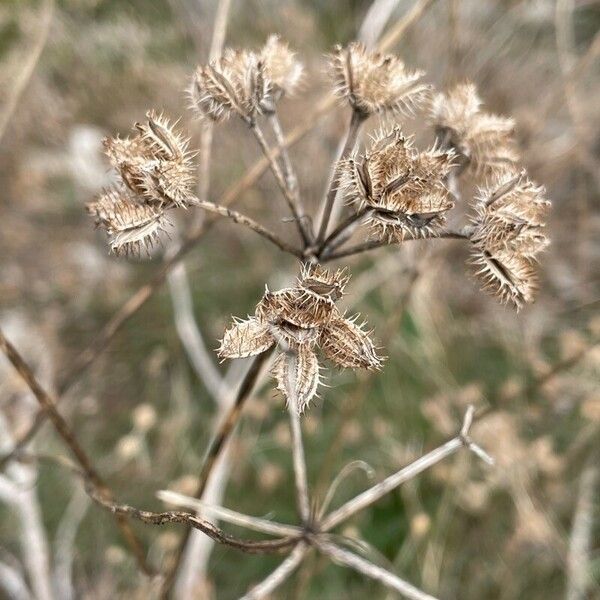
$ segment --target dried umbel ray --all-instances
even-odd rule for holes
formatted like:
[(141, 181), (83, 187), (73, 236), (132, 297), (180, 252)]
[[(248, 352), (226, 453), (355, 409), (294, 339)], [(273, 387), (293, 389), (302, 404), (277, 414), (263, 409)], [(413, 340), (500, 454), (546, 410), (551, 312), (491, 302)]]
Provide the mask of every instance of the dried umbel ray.
[(350, 368), (379, 369), (382, 362), (370, 337), (363, 324), (357, 324), (357, 316), (349, 318), (340, 312), (335, 303), (343, 294), (348, 278), (343, 271), (329, 271), (318, 265), (311, 264), (303, 267), (296, 286), (273, 292), (267, 290), (256, 308), (255, 315), (245, 320), (238, 320), (225, 332), (218, 353), (221, 358), (239, 358), (257, 355), (276, 345), (282, 350), (275, 360), (272, 372), (277, 382), (277, 386), (289, 402), (292, 398), (299, 411), (303, 412), (316, 393), (320, 382), (320, 368), (315, 350), (318, 346), (327, 358), (339, 367)]
[(342, 163), (340, 187), (349, 200), (358, 204), (362, 210), (366, 210), (369, 222), (377, 239), (386, 239), (390, 242), (400, 242), (407, 236), (415, 238), (435, 235), (445, 224), (446, 214), (454, 205), (453, 199), (445, 184), (447, 177), (453, 166), (454, 154), (452, 150), (442, 151), (435, 147), (421, 152), (414, 148), (412, 142), (397, 126), (389, 130), (381, 129), (373, 138), (369, 150), (360, 156), (350, 158)]
[(468, 168), (476, 176), (484, 178), (515, 165), (519, 159), (514, 136), (515, 123), (512, 119), (481, 111), (482, 102), (473, 83), (464, 83), (456, 86), (447, 92), (436, 94), (431, 101), (430, 117), (438, 137), (446, 146), (454, 148), (459, 155), (463, 166)]
[(545, 219), (550, 203), (545, 197), (545, 189), (530, 180), (525, 171), (508, 170), (495, 176), (487, 186), (480, 188), (476, 198), (471, 239), (473, 246), (472, 262), (477, 269), (476, 273), (486, 290), (497, 296), (503, 301), (513, 303), (518, 309), (525, 303), (531, 302), (537, 286), (535, 263), (538, 254), (548, 246), (548, 239), (545, 235)]
[(226, 49), (220, 58), (197, 68), (188, 91), (192, 108), (200, 118), (207, 118), (217, 122), (225, 121), (235, 114), (251, 123), (257, 115), (272, 112), (276, 103), (284, 94), (291, 95), (298, 87), (302, 74), (302, 65), (296, 60), (295, 55), (278, 36), (271, 36), (260, 51)]
[(354, 42), (345, 47), (337, 45), (330, 57), (330, 68), (335, 84), (336, 93), (340, 96), (346, 98), (354, 110), (367, 115), (386, 111), (406, 115), (413, 115), (416, 110), (427, 99), (431, 86), (422, 82), (424, 72), (416, 70), (409, 70), (399, 58), (393, 55), (368, 51), (362, 43)]

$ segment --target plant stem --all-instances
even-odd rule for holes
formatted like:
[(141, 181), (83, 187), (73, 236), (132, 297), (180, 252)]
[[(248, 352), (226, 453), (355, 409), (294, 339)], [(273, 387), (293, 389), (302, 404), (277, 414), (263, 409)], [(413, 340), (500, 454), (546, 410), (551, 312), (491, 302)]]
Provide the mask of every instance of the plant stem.
[(317, 238), (317, 245), (321, 244), (325, 238), (338, 189), (340, 172), (339, 166), (340, 162), (348, 157), (355, 147), (360, 129), (363, 123), (366, 119), (367, 115), (359, 111), (353, 110), (344, 145), (341, 153), (336, 162), (325, 200), (321, 221)]
[[(200, 499), (204, 493), (209, 479), (240, 418), (243, 406), (250, 395), (259, 377), (263, 366), (273, 350), (268, 350), (254, 358), (246, 375), (242, 381), (233, 404), (219, 426), (215, 435), (208, 449), (200, 472), (198, 485), (195, 491), (194, 498)], [(166, 574), (160, 593), (161, 598), (168, 598), (176, 577), (191, 530), (187, 529), (177, 547), (172, 565)]]

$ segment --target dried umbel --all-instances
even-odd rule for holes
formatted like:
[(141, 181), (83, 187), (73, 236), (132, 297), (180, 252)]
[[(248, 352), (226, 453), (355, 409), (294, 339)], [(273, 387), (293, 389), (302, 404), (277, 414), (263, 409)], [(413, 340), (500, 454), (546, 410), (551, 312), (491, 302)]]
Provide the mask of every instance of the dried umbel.
[(422, 82), (423, 72), (407, 69), (403, 62), (395, 56), (376, 52), (369, 52), (363, 44), (354, 41), (346, 47), (336, 46), (330, 57), (330, 65), (335, 84), (337, 94), (347, 99), (355, 111), (367, 115), (386, 111), (408, 115), (413, 115), (415, 111), (428, 97), (430, 86)]
[(411, 139), (404, 136), (399, 127), (388, 130), (382, 130), (373, 137), (371, 146), (364, 155), (348, 159), (341, 166), (342, 175), (340, 186), (349, 200), (358, 203), (361, 209), (367, 209), (368, 219), (376, 237), (399, 243), (407, 236), (415, 238), (434, 235), (445, 224), (445, 215), (454, 205), (451, 195), (444, 184), (453, 164), (454, 155), (452, 151), (442, 151), (434, 147), (422, 152), (413, 147)]
[(187, 207), (193, 200), (192, 188), (194, 181), (194, 168), (192, 160), (193, 155), (188, 150), (189, 140), (175, 130), (166, 117), (149, 111), (146, 122), (135, 124), (136, 135), (129, 138), (109, 138), (104, 141), (106, 152), (113, 166), (117, 170), (124, 185), (134, 194), (138, 196), (141, 202), (161, 207)]
[(110, 248), (116, 255), (135, 255), (140, 256), (142, 248), (148, 251), (159, 238), (159, 234), (169, 224), (162, 209), (151, 205), (137, 203), (125, 192), (118, 192), (113, 190), (107, 192), (96, 201), (87, 205), (88, 213), (94, 217), (96, 226), (104, 229), (108, 235)]
[(476, 266), (478, 275), (486, 289), (504, 301), (513, 303), (517, 308), (532, 301), (536, 286), (535, 258), (549, 244), (545, 232), (545, 219), (550, 203), (545, 197), (545, 189), (530, 180), (525, 171), (508, 170), (495, 176), (488, 185), (480, 189), (476, 198), (471, 239), (473, 246), (473, 262)]
[(481, 111), (482, 102), (477, 93), (476, 87), (471, 83), (462, 83), (445, 93), (436, 94), (431, 101), (431, 120), (436, 129), (437, 137), (445, 146), (454, 148), (459, 155), (463, 166), (468, 167), (473, 174), (484, 178), (515, 165), (519, 158), (513, 134), (515, 125), (512, 119)]
[(239, 358), (257, 355), (278, 344), (281, 352), (274, 362), (273, 375), (276, 379), (278, 388), (302, 413), (316, 393), (320, 380), (320, 369), (315, 350), (319, 346), (327, 358), (340, 367), (374, 369), (380, 369), (382, 360), (363, 325), (356, 324), (357, 317), (348, 318), (340, 312), (335, 303), (343, 294), (348, 278), (343, 271), (331, 272), (318, 265), (305, 265), (298, 279), (296, 286), (275, 292), (266, 291), (256, 308), (255, 315), (245, 320), (238, 320), (225, 332), (218, 353), (221, 358)]
[(285, 94), (290, 95), (296, 90), (302, 75), (302, 67), (286, 43), (282, 42), (278, 36), (271, 36), (260, 51), (226, 49), (222, 57), (206, 65), (199, 66), (194, 74), (189, 91), (192, 107), (200, 118), (207, 118), (217, 122), (225, 121), (235, 114), (251, 124), (257, 115), (274, 111), (276, 100)]

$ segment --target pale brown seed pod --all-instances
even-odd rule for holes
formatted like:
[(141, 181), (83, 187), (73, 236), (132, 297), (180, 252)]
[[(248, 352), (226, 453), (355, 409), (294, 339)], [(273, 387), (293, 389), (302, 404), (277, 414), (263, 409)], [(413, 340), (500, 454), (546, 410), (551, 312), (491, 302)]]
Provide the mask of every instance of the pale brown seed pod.
[(335, 85), (335, 90), (338, 95), (347, 99), (355, 110), (366, 115), (386, 111), (411, 116), (426, 100), (430, 91), (430, 86), (422, 82), (423, 71), (410, 71), (397, 56), (368, 51), (364, 45), (354, 41), (346, 47), (336, 46), (330, 57), (330, 66)]
[(234, 321), (233, 325), (226, 330), (217, 351), (218, 356), (223, 359), (240, 358), (244, 358), (261, 354), (273, 346), (276, 342), (275, 338), (272, 333), (270, 325), (250, 316), (247, 320)]
[(256, 115), (271, 107), (272, 102), (269, 81), (265, 75), (265, 65), (261, 58), (254, 53), (246, 50), (235, 50), (228, 48), (220, 58), (197, 68), (188, 91), (192, 108), (200, 118), (205, 118), (218, 122), (225, 121), (235, 114), (248, 122), (252, 121)]
[(476, 247), (470, 261), (475, 270), (474, 274), (481, 283), (483, 290), (499, 299), (502, 303), (511, 303), (518, 310), (525, 304), (533, 302), (538, 286), (534, 263), (530, 258), (521, 255), (500, 250), (490, 252)]
[(298, 278), (298, 285), (304, 290), (310, 293), (325, 298), (330, 299), (335, 302), (342, 297), (349, 279), (345, 268), (335, 271), (331, 271), (323, 267), (316, 263), (305, 263), (302, 267), (300, 275)]
[(545, 219), (550, 203), (545, 196), (545, 189), (529, 179), (525, 170), (521, 171), (507, 171), (496, 176), (484, 187), (480, 188), (475, 200), (476, 214), (473, 219), (473, 232), (470, 240), (482, 249), (493, 252), (497, 249), (515, 253), (533, 259), (550, 243), (544, 233), (545, 227)]
[(303, 65), (297, 60), (295, 52), (291, 51), (287, 43), (281, 40), (278, 35), (270, 35), (260, 53), (264, 66), (265, 76), (270, 83), (270, 89), (275, 102), (284, 95), (291, 96), (297, 91), (301, 83), (303, 74)]
[(461, 164), (468, 167), (471, 173), (480, 178), (485, 178), (514, 165), (520, 159), (514, 138), (514, 123), (512, 119), (481, 111), (482, 102), (473, 83), (464, 83), (456, 86), (445, 93), (436, 94), (432, 99), (430, 109), (430, 120), (436, 129), (437, 135), (444, 145), (455, 149), (461, 158)]
[(367, 221), (378, 239), (387, 239), (391, 242), (400, 242), (407, 236), (414, 237), (431, 236), (441, 229), (445, 222), (445, 215), (454, 205), (452, 196), (447, 189), (445, 182), (454, 162), (454, 153), (450, 150), (443, 151), (435, 147), (421, 153), (413, 147), (412, 140), (403, 135), (399, 127), (389, 130), (382, 130), (375, 135), (368, 151), (362, 156), (345, 161), (341, 167), (342, 176), (340, 185), (348, 200), (358, 202), (363, 209), (369, 209)]
[(189, 150), (189, 140), (175, 130), (167, 118), (160, 114), (149, 112), (145, 122), (136, 124), (137, 135), (132, 138), (109, 138), (104, 141), (106, 152), (112, 164), (127, 187), (147, 203), (168, 206), (187, 207), (193, 200), (194, 168)]
[(320, 375), (319, 366), (316, 354), (308, 346), (299, 346), (296, 350), (281, 353), (274, 362), (271, 373), (277, 382), (277, 388), (284, 396), (288, 402), (293, 401), (298, 413), (302, 414), (316, 394), (320, 381)]
[(103, 228), (107, 233), (111, 250), (118, 255), (128, 255), (132, 254), (140, 256), (143, 247), (149, 253), (150, 248), (159, 240), (159, 234), (169, 223), (164, 214), (164, 210), (158, 207), (137, 203), (125, 193), (114, 190), (105, 193), (97, 201), (87, 205), (87, 212), (95, 218), (96, 226)]
[(320, 341), (320, 346), (327, 357), (337, 365), (346, 368), (362, 368), (370, 370), (379, 370), (382, 365), (382, 359), (378, 356), (374, 345), (369, 336), (369, 332), (364, 330), (364, 324), (361, 326), (356, 324), (356, 317), (350, 320), (343, 315), (330, 321), (322, 330)]
[(334, 302), (330, 298), (311, 293), (301, 288), (288, 288), (275, 292), (267, 291), (257, 306), (256, 315), (264, 321), (274, 324), (285, 322), (301, 328), (309, 328), (316, 327), (326, 322), (331, 316), (335, 308)]

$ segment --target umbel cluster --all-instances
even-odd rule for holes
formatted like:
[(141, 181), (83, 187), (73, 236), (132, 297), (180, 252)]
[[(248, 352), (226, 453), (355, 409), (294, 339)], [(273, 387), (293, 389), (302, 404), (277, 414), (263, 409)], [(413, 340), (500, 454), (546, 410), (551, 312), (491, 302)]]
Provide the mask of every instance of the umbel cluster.
[[(288, 203), (303, 240), (303, 248), (288, 248), (263, 226), (236, 212), (196, 197), (194, 190), (194, 156), (189, 149), (189, 140), (162, 114), (149, 112), (130, 137), (105, 139), (106, 152), (118, 175), (118, 183), (87, 207), (97, 225), (106, 231), (112, 252), (139, 255), (150, 248), (169, 224), (168, 214), (172, 209), (202, 208), (246, 225), (306, 262), (294, 287), (264, 294), (253, 316), (235, 323), (226, 331), (219, 349), (220, 358), (248, 357), (279, 348), (273, 371), (278, 387), (288, 399), (293, 390), (299, 411), (305, 409), (321, 381), (316, 349), (340, 367), (378, 369), (382, 362), (365, 328), (339, 311), (335, 302), (342, 296), (349, 277), (342, 271), (327, 271), (321, 263), (353, 252), (339, 252), (357, 228), (364, 233), (363, 250), (422, 238), (463, 237), (470, 247), (470, 267), (485, 290), (517, 308), (533, 301), (537, 286), (536, 270), (538, 254), (546, 247), (545, 220), (549, 205), (544, 188), (532, 181), (520, 163), (512, 119), (485, 112), (475, 86), (467, 81), (441, 93), (424, 81), (424, 72), (410, 69), (396, 56), (369, 51), (359, 42), (335, 48), (328, 58), (333, 90), (351, 107), (352, 115), (345, 149), (333, 166), (332, 184), (325, 198), (320, 229), (313, 232), (312, 221), (304, 216), (297, 186), (290, 185), (292, 168), (282, 143), (278, 143), (279, 158), (273, 158), (260, 128), (263, 120), (278, 125), (277, 107), (282, 98), (293, 95), (304, 78), (304, 69), (286, 43), (273, 35), (259, 51), (226, 49), (220, 58), (195, 69), (188, 90), (192, 109), (198, 118), (219, 123), (234, 117), (242, 119), (257, 137)], [(400, 124), (382, 125), (362, 150), (356, 140), (362, 123), (375, 114), (407, 119), (422, 113), (434, 131), (436, 141), (427, 149), (417, 149), (412, 138), (404, 134)], [(458, 201), (458, 179), (470, 178), (477, 190), (470, 202), (470, 222), (459, 231), (447, 231), (447, 216)], [(349, 216), (328, 235), (332, 205), (337, 195), (343, 196)]]

